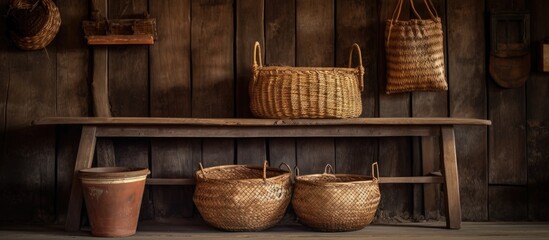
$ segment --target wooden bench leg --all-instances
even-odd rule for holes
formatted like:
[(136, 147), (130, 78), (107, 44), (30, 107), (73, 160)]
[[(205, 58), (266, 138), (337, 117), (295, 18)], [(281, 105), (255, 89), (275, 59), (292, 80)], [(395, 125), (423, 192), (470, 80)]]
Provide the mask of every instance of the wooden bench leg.
[(96, 138), (96, 127), (84, 125), (82, 129), (82, 132), (74, 170), (68, 209), (65, 227), (65, 231), (78, 231), (80, 228), (80, 221), (82, 206), (82, 200), (83, 202), (81, 184), (77, 174), (79, 170), (91, 167), (95, 150)]
[[(422, 153), (422, 172), (424, 177), (435, 171), (435, 161), (440, 159), (436, 154), (436, 149), (435, 149), (438, 145), (435, 144), (435, 138), (431, 136), (422, 137), (421, 141)], [(424, 214), (426, 219), (430, 219), (438, 217), (437, 190), (440, 184), (423, 184), (423, 192)]]
[(454, 229), (459, 229), (461, 225), (461, 211), (459, 191), (459, 180), (457, 166), (457, 161), (454, 130), (453, 126), (442, 126), (441, 129), (442, 161), (445, 181), (445, 190), (446, 218), (447, 228)]

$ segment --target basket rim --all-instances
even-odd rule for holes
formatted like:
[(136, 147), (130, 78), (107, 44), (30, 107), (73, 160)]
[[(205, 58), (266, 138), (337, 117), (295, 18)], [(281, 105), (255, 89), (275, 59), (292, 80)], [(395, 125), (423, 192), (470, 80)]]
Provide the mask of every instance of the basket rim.
[[(298, 183), (311, 184), (309, 185), (335, 186), (352, 185), (369, 183), (377, 183), (380, 181), (374, 177), (365, 175), (353, 174), (332, 174), (323, 173), (321, 174), (312, 174), (297, 176), (295, 176), (295, 180), (296, 184)], [(358, 180), (339, 182), (320, 182), (306, 178), (319, 178), (327, 175), (338, 177), (354, 177), (359, 178), (365, 180)]]
[[(197, 180), (202, 181), (212, 182), (216, 181), (221, 182), (264, 182), (263, 178), (251, 178), (237, 179), (207, 178), (203, 176), (202, 171), (200, 169), (194, 172)], [(203, 171), (206, 172), (209, 170), (223, 169), (240, 168), (248, 168), (262, 171), (263, 167), (258, 166), (244, 165), (218, 165), (220, 166), (215, 166), (204, 168)], [(290, 177), (291, 173), (285, 170), (273, 167), (266, 167), (266, 171), (276, 172), (280, 173), (279, 175), (268, 177), (265, 180), (266, 181), (278, 180), (280, 178)]]
[(360, 67), (360, 66), (355, 67), (351, 68), (347, 67), (311, 67), (291, 66), (258, 66), (257, 70), (261, 71), (262, 69), (263, 71), (270, 70), (313, 70), (320, 71), (318, 70), (325, 71), (335, 71), (333, 70), (342, 71), (359, 71)]

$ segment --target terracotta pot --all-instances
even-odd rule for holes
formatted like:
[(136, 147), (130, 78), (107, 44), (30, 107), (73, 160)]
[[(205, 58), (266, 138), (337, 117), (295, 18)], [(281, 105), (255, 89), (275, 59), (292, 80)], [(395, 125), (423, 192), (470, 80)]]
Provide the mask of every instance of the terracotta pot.
[(79, 176), (82, 182), (83, 193), (90, 222), (92, 235), (104, 237), (117, 237), (134, 235), (136, 231), (138, 219), (145, 184), (146, 176), (151, 172), (145, 168), (107, 167), (83, 169), (79, 171)]

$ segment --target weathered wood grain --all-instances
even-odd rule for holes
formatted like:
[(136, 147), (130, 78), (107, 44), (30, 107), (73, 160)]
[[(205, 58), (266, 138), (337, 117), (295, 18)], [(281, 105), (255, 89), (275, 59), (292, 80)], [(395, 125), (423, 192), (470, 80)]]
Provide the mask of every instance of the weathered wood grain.
[[(484, 24), (477, 24), (484, 21), (485, 6), (483, 1), (469, 0), (462, 1), (447, 1), (447, 26), (448, 32), (447, 36), (448, 52), (449, 89), (449, 113), (451, 117), (467, 117), (486, 118), (487, 112), (486, 92), (485, 31)], [(487, 168), (487, 127), (465, 127), (456, 127), (456, 135), (458, 164), (460, 175), (460, 186), (463, 220), (480, 221), (488, 219), (487, 199), (488, 195)]]
[(528, 191), (526, 186), (505, 186), (489, 185), (489, 221), (528, 221)]
[[(448, 91), (439, 91), (437, 92), (413, 92), (411, 95), (411, 104), (412, 117), (444, 117), (448, 116)], [(416, 171), (412, 173), (423, 175), (440, 169), (440, 154), (438, 146), (439, 142), (436, 138), (424, 138), (422, 139), (414, 138), (413, 141), (419, 141), (418, 145), (422, 149), (416, 148), (412, 149), (414, 153), (419, 152), (420, 159), (415, 159), (413, 166), (420, 166), (413, 169), (421, 169), (421, 171)], [(414, 185), (414, 192), (423, 190), (423, 194), (415, 194), (424, 197), (414, 198), (414, 205), (419, 206), (423, 205), (423, 215), (427, 218), (438, 218), (440, 209), (439, 208), (441, 202), (440, 195), (440, 185), (422, 185), (424, 186)], [(435, 10), (442, 21), (443, 32), (447, 33), (446, 6), (446, 0), (432, 0)], [(419, 14), (425, 18), (430, 17), (423, 0), (413, 0)], [(444, 34), (444, 45), (445, 63), (448, 63), (447, 43), (447, 39)], [(414, 208), (414, 216), (422, 210)], [(445, 64), (446, 70), (446, 77), (448, 82), (448, 77), (447, 64)], [(418, 204), (422, 199), (424, 204)]]
[[(265, 44), (264, 48), (265, 54), (265, 64), (270, 65), (278, 65), (295, 66), (296, 56), (296, 22), (295, 0), (265, 0)], [(284, 162), (294, 168), (296, 164), (296, 154), (295, 139), (291, 138), (272, 138), (268, 140), (268, 157), (272, 166), (277, 166)]]
[[(311, 67), (325, 67), (334, 66), (334, 54), (335, 50), (334, 45), (334, 35), (335, 31), (334, 24), (334, 4), (332, 0), (296, 0), (296, 66)], [(297, 139), (296, 147), (297, 162), (302, 174), (319, 173), (323, 171), (325, 164), (330, 164), (335, 165), (335, 158), (334, 139)]]
[[(545, 73), (537, 73), (532, 73), (531, 77), (527, 82), (527, 100), (527, 114), (528, 178), (528, 216), (529, 220), (540, 221), (545, 221), (549, 220), (549, 208), (547, 204), (549, 200), (549, 193), (546, 188), (549, 184), (549, 175), (547, 171), (549, 164), (548, 158), (549, 154), (549, 113), (547, 110), (547, 97), (549, 94), (549, 76)], [(532, 42), (540, 41), (549, 36), (549, 25), (545, 24), (549, 21), (549, 15), (546, 13), (549, 8), (549, 2), (540, 0), (530, 1), (532, 14), (532, 33), (531, 37)]]
[(143, 124), (164, 125), (191, 125), (214, 126), (218, 125), (239, 126), (287, 126), (330, 125), (412, 125), (420, 126), (425, 125), (490, 125), (492, 121), (483, 119), (463, 118), (425, 118), (417, 117), (413, 118), (391, 117), (357, 118), (337, 119), (269, 119), (247, 118), (194, 118), (138, 117), (113, 117), (109, 118), (103, 117), (45, 117), (34, 120), (33, 125), (71, 124), (114, 125), (139, 125)]
[(70, 195), (65, 226), (65, 231), (78, 231), (80, 228), (82, 207), (84, 204), (82, 193), (82, 188), (80, 180), (77, 176), (79, 170), (92, 167), (94, 153), (96, 142), (96, 132), (97, 128), (93, 126), (83, 126), (78, 147), (78, 151), (72, 174)]
[[(155, 17), (158, 25), (162, 27), (157, 30), (159, 41), (149, 48), (150, 62), (150, 116), (155, 117), (191, 117), (191, 68), (190, 63), (191, 57), (190, 36), (190, 14), (191, 0), (168, 0), (166, 1), (149, 1), (150, 14)], [(192, 145), (191, 140), (181, 139), (151, 139), (151, 177), (172, 178), (189, 178), (193, 176)], [(154, 214), (155, 220), (165, 222), (184, 217), (191, 217), (193, 213), (192, 196), (192, 187), (185, 186), (180, 188), (164, 186), (155, 186), (152, 190), (154, 205)]]
[[(56, 116), (88, 116), (90, 110), (88, 106), (90, 99), (88, 84), (89, 68), (88, 70), (89, 58), (89, 52), (85, 44), (82, 39), (74, 36), (80, 36), (81, 32), (81, 21), (88, 17), (88, 9), (86, 5), (78, 2), (61, 0), (56, 2), (60, 11), (63, 22), (57, 35), (57, 44), (64, 47), (58, 49), (57, 54), (57, 77)], [(81, 127), (59, 127), (56, 132), (57, 151), (56, 158), (56, 222), (64, 223), (67, 212), (67, 208), (70, 192), (78, 144), (78, 140), (80, 136)]]
[[(384, 63), (378, 65), (379, 100), (379, 117), (407, 117), (411, 116), (410, 104), (410, 94), (406, 93), (387, 95), (385, 90), (386, 82), (385, 53), (385, 40), (384, 33), (386, 20), (391, 17), (398, 1), (391, 0), (389, 1), (381, 1), (379, 7), (379, 32), (378, 36), (379, 56), (379, 63)], [(407, 138), (400, 138), (396, 139), (379, 139), (379, 154), (378, 158), (380, 171), (380, 176), (410, 176), (412, 172), (411, 149), (411, 140)], [(412, 186), (408, 185), (388, 185), (381, 188), (384, 193), (385, 197), (381, 199), (379, 215), (382, 219), (388, 217), (400, 216), (407, 217), (411, 212), (410, 206), (412, 206)], [(409, 5), (404, 5), (401, 15), (401, 19), (408, 19)]]
[(0, 202), (0, 221), (28, 223), (52, 222), (55, 218), (55, 127), (29, 127), (30, 122), (34, 119), (47, 116), (54, 116), (56, 109), (56, 60), (51, 56), (56, 56), (56, 43), (48, 45), (48, 51), (22, 51), (16, 50), (13, 45), (7, 49), (9, 83), (7, 96), (2, 101), (6, 101), (5, 112), (5, 143), (0, 174), (7, 183), (2, 191)]
[[(149, 116), (149, 55), (148, 46), (142, 45), (121, 45), (119, 46), (108, 46), (108, 52), (109, 99), (111, 106), (111, 112), (113, 116), (136, 116), (145, 117)], [(149, 155), (150, 141), (147, 139), (122, 139), (113, 139), (113, 144), (115, 149), (116, 165), (120, 166), (143, 167), (149, 167)], [(135, 18), (142, 16), (143, 12), (148, 11), (148, 2), (145, 0), (132, 0), (130, 1), (108, 1), (108, 16), (113, 19), (130, 18)], [(149, 188), (145, 188), (140, 215), (140, 219), (151, 219), (153, 216), (152, 206), (150, 202), (150, 193)]]
[[(501, 184), (526, 185), (527, 179), (526, 138), (526, 87), (522, 87), (509, 89), (499, 87), (490, 76), (487, 86), (488, 90), (488, 116), (493, 122), (493, 127), (489, 128), (489, 184)], [(491, 11), (510, 11), (525, 10), (525, 0), (519, 1), (512, 1), (508, 0), (502, 1), (489, 0), (486, 7)], [(486, 47), (488, 52), (491, 49), (489, 43)], [(508, 32), (516, 37), (517, 32)], [(489, 198), (491, 202), (493, 198)]]
[[(7, 114), (6, 116), (7, 103), (8, 105), (7, 98), (9, 93), (10, 77), (10, 68), (11, 56), (8, 38), (0, 38), (0, 173), (3, 173), (9, 169), (11, 163), (7, 160), (6, 155), (7, 145), (6, 132)], [(0, 174), (0, 194), (3, 196), (7, 196), (11, 184), (8, 181), (4, 174)], [(7, 30), (6, 18), (0, 18), (0, 32), (6, 32)], [(5, 6), (0, 9), (6, 9), (9, 4), (9, 0), (0, 0), (0, 5)], [(11, 221), (10, 217), (0, 217), (0, 221)], [(4, 199), (0, 199), (0, 204), (4, 205), (8, 202)]]
[[(192, 86), (192, 117), (234, 117), (234, 48), (234, 23), (233, 0), (201, 0), (191, 2), (191, 28)], [(221, 165), (234, 163), (234, 139), (205, 139), (203, 142), (201, 159), (194, 159), (203, 162), (205, 166)]]
[[(248, 88), (252, 75), (251, 65), (252, 65), (253, 48), (255, 41), (259, 41), (261, 46), (265, 47), (264, 40), (264, 0), (245, 0), (236, 2), (236, 88), (235, 103), (237, 117), (252, 117), (249, 105), (249, 99)], [(236, 160), (238, 164), (243, 164), (262, 165), (262, 163), (267, 157), (265, 139), (247, 139), (243, 140), (237, 140), (236, 148)]]
[[(377, 81), (378, 76), (377, 73), (378, 40), (377, 35), (379, 27), (377, 15), (377, 1), (343, 0), (345, 1), (336, 1), (335, 11), (336, 47), (335, 53), (337, 67), (348, 67), (350, 45), (354, 43), (360, 44), (362, 55), (362, 61), (365, 69), (364, 80), (365, 89), (362, 93), (362, 112), (361, 117), (376, 117)], [(377, 140), (372, 138), (337, 138), (335, 141), (335, 148), (336, 168), (339, 173), (350, 173), (370, 175), (370, 165), (376, 160), (377, 152)], [(353, 67), (357, 66), (358, 62), (358, 58), (353, 56)]]

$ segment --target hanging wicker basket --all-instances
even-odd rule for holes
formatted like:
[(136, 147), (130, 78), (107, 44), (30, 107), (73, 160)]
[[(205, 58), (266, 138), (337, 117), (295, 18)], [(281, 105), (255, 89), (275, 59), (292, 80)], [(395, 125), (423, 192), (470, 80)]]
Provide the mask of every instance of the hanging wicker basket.
[(378, 183), (379, 174), (377, 162), (372, 165), (372, 177), (368, 176), (347, 174), (332, 174), (330, 170), (332, 170), (331, 164), (326, 166), (324, 174), (316, 174), (299, 176), (298, 169), (296, 171), (294, 194), (292, 201), (292, 205), (301, 223), (314, 229), (320, 231), (347, 231), (358, 230), (363, 228), (370, 224), (374, 217), (380, 200), (380, 193)]
[(59, 10), (52, 0), (36, 0), (32, 1), (26, 0), (13, 0), (10, 5), (8, 16), (9, 36), (18, 48), (25, 50), (35, 50), (44, 48), (54, 39), (59, 29), (61, 22), (61, 18)]
[[(253, 76), (249, 86), (250, 100), (250, 107), (252, 112), (256, 117), (265, 118), (351, 118), (360, 116), (362, 111), (361, 92), (364, 87), (363, 79), (364, 71), (360, 48), (356, 43), (351, 47), (348, 68), (268, 66), (263, 66), (262, 62), (260, 45), (257, 41), (254, 46), (253, 67)], [(359, 66), (352, 68), (352, 54), (355, 49), (358, 54)]]
[(203, 219), (209, 224), (217, 228), (228, 231), (259, 231), (272, 227), (281, 220), (290, 201), (291, 191), (290, 172), (275, 168), (267, 167), (267, 160), (262, 167), (254, 167), (243, 165), (229, 165), (204, 168), (200, 165), (200, 170), (196, 172), (196, 187), (193, 200)]

